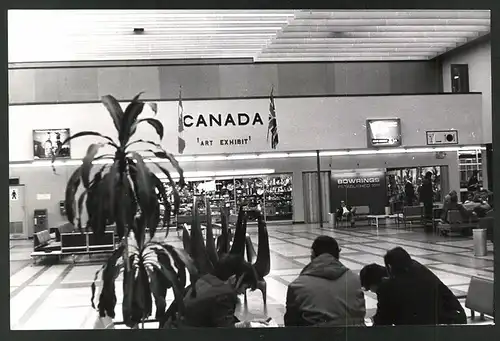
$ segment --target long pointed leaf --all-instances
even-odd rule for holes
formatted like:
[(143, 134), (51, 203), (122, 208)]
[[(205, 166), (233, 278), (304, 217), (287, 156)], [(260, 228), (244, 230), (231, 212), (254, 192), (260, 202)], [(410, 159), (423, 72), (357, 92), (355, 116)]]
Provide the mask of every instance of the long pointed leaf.
[(241, 256), (244, 255), (247, 224), (247, 215), (242, 206), (241, 205), (240, 209), (235, 230), (235, 233), (232, 246), (230, 252), (230, 254)]
[(162, 228), (167, 228), (166, 236), (167, 234), (168, 236), (168, 231), (170, 227), (170, 208), (169, 199), (162, 181), (153, 173), (149, 173), (151, 174), (152, 182), (157, 190), (158, 190), (158, 196), (162, 204), (164, 205), (165, 209), (164, 215), (162, 221), (163, 221), (162, 226)]
[(258, 239), (259, 241), (257, 255), (257, 259), (254, 266), (258, 275), (261, 279), (268, 275), (270, 273), (271, 263), (270, 251), (269, 240), (269, 236), (266, 224), (264, 218), (261, 213), (258, 218)]
[(82, 167), (80, 165), (73, 173), (68, 181), (66, 188), (65, 195), (65, 207), (67, 219), (70, 223), (74, 224), (75, 216), (75, 196), (77, 191), (80, 184), (81, 170)]
[(150, 118), (145, 118), (137, 121), (136, 126), (138, 126), (141, 122), (145, 122), (149, 124), (154, 128), (156, 132), (159, 136), (160, 140), (162, 140), (164, 136), (164, 129), (163, 125), (158, 119)]
[(85, 188), (88, 189), (89, 187), (90, 182), (89, 177), (91, 169), (93, 165), (92, 162), (97, 154), (99, 150), (103, 145), (101, 144), (92, 144), (88, 147), (86, 155), (83, 160), (82, 165), (82, 172), (81, 170), (82, 181)]
[(108, 111), (113, 121), (115, 127), (118, 133), (120, 131), (122, 119), (124, 114), (122, 109), (119, 103), (114, 97), (110, 95), (106, 95), (101, 98), (101, 101)]
[[(71, 140), (82, 137), (87, 136), (95, 136), (103, 138), (107, 140), (108, 140), (110, 145), (116, 148), (118, 148), (118, 147), (111, 137), (103, 135), (97, 132), (91, 131), (83, 131), (75, 134), (69, 137), (62, 142), (61, 146), (63, 146), (70, 142)], [(53, 163), (56, 159), (57, 155), (59, 155), (59, 150), (53, 155), (52, 161)]]
[(172, 177), (169, 171), (158, 164), (155, 165), (162, 171), (162, 173), (166, 175), (169, 181), (169, 183), (172, 189), (172, 193), (174, 197), (174, 205), (173, 214), (177, 214), (180, 204), (180, 196), (178, 190), (176, 186), (176, 183)]
[(213, 265), (217, 264), (218, 261), (218, 257), (215, 243), (211, 218), (211, 211), (210, 202), (211, 201), (207, 200), (206, 210), (207, 215), (206, 234), (206, 248), (208, 256), (210, 260)]
[(186, 225), (184, 223), (182, 236), (183, 246), (184, 250), (192, 257), (192, 247), (190, 234), (188, 230)]
[(206, 250), (198, 212), (197, 204), (195, 200), (193, 207), (191, 230), (191, 253), (197, 267), (201, 275), (209, 273), (213, 273), (213, 265), (210, 261)]

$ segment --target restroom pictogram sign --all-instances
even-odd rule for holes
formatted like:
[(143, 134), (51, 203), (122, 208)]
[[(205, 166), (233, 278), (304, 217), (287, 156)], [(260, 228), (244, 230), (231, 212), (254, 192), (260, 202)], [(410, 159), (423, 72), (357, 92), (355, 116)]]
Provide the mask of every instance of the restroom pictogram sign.
[(17, 188), (12, 188), (10, 191), (10, 200), (13, 201), (18, 201), (19, 199), (19, 193)]

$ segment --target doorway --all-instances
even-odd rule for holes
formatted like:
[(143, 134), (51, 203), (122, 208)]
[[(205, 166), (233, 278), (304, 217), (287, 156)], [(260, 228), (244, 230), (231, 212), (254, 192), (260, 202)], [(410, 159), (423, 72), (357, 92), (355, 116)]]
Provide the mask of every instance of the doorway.
[(9, 188), (9, 227), (10, 239), (27, 239), (27, 219), (26, 208), (25, 189), (25, 185), (10, 185)]
[[(318, 204), (319, 206), (318, 187), (318, 176), (317, 172), (304, 172), (303, 175), (304, 207), (305, 219), (305, 223), (320, 223)], [(322, 171), (320, 174), (322, 195), (323, 217), (322, 216), (323, 222), (328, 222), (328, 214), (330, 211), (330, 171)]]

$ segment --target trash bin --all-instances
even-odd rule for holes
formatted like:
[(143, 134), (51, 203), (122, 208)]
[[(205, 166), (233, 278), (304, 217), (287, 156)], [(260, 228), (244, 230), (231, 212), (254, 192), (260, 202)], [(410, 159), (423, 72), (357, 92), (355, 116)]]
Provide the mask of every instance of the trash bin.
[(389, 207), (385, 207), (385, 215), (387, 216), (391, 215), (391, 208)]
[(474, 256), (478, 257), (482, 257), (487, 255), (487, 230), (485, 229), (473, 229)]
[(336, 227), (335, 226), (335, 214), (333, 213), (329, 213), (329, 226), (332, 228)]

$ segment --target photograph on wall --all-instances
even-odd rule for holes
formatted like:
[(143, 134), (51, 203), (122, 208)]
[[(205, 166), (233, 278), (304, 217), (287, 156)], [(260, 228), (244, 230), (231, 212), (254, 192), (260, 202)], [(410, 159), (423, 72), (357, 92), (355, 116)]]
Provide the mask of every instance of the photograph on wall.
[(33, 148), (34, 152), (33, 157), (36, 160), (45, 160), (52, 159), (57, 152), (56, 158), (71, 158), (70, 143), (66, 143), (63, 147), (62, 143), (70, 136), (70, 129), (45, 129), (41, 130), (33, 130)]
[[(9, 10), (9, 65), (27, 65), (33, 72), (9, 72), (9, 210), (10, 227), (9, 264), (10, 330), (59, 330), (125, 329), (141, 339), (147, 329), (186, 329), (230, 328), (236, 339), (252, 328), (275, 328), (276, 339), (291, 339), (280, 335), (304, 328), (307, 337), (325, 326), (336, 330), (319, 331), (334, 340), (350, 341), (356, 333), (369, 337), (392, 326), (430, 326), (428, 339), (445, 334), (461, 327), (475, 333), (477, 341), (493, 339), (478, 334), (495, 324), (494, 270), (496, 266), (494, 250), (495, 207), (491, 190), (494, 179), (491, 123), (490, 12), (463, 10), (208, 10), (89, 11)], [(427, 131), (453, 131), (460, 137), (460, 144), (427, 146)], [(65, 146), (70, 133), (86, 132)], [(267, 332), (253, 331), (256, 340)], [(393, 333), (404, 341), (404, 333)], [(108, 331), (109, 336), (125, 333)]]

